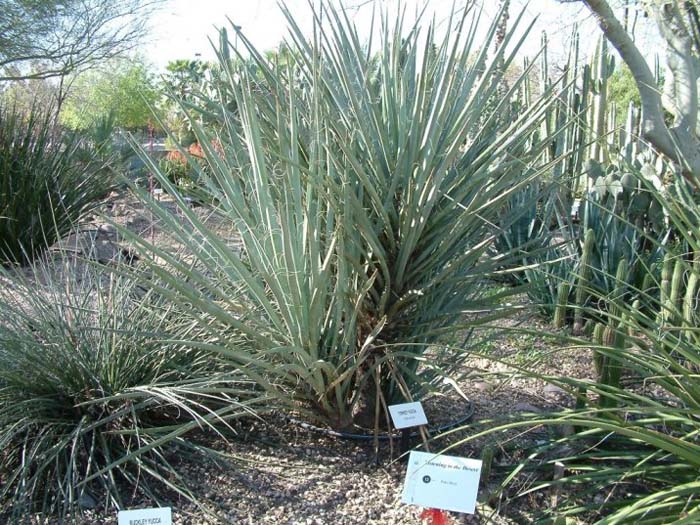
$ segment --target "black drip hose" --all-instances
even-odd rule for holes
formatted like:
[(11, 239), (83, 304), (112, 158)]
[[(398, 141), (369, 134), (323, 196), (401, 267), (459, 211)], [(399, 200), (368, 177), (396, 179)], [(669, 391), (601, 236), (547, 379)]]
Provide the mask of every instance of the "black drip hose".
[[(370, 441), (376, 439), (382, 440), (399, 439), (403, 436), (399, 433), (383, 433), (376, 436), (373, 434), (359, 434), (342, 432), (320, 427), (286, 416), (285, 417), (288, 421), (305, 429), (325, 435), (344, 439), (362, 441)], [(464, 424), (471, 419), (474, 413), (474, 407), (472, 402), (467, 400), (467, 407), (465, 413), (459, 418), (453, 421), (437, 427), (428, 427), (428, 431), (432, 434), (440, 434)], [(417, 437), (421, 434), (416, 430), (407, 436), (412, 439)]]

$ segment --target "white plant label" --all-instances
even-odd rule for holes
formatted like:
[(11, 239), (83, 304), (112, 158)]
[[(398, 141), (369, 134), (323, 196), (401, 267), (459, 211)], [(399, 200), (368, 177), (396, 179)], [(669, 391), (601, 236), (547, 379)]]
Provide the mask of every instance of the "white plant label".
[(159, 508), (142, 509), (122, 511), (118, 512), (118, 525), (172, 525), (172, 519), (171, 508), (167, 507)]
[(427, 425), (428, 422), (422, 406), (420, 402), (412, 402), (410, 403), (406, 403), (394, 405), (390, 405), (388, 408), (393, 422), (396, 429), (401, 429), (423, 425)]
[(479, 460), (415, 451), (411, 451), (409, 458), (407, 471), (402, 496), (402, 502), (428, 508), (434, 508), (451, 511), (471, 514), (475, 513), (476, 501), (482, 464)]

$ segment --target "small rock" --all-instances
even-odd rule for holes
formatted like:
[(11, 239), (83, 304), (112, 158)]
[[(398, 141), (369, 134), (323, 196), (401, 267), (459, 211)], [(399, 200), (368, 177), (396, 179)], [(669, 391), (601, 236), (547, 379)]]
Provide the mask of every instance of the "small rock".
[(97, 504), (94, 498), (87, 492), (83, 492), (78, 500), (78, 506), (83, 509), (92, 509), (96, 508)]
[(514, 406), (514, 410), (517, 412), (527, 412), (538, 413), (542, 412), (542, 409), (533, 405), (528, 403), (522, 402), (523, 403), (519, 403)]
[(477, 381), (472, 383), (473, 388), (474, 388), (478, 391), (482, 392), (486, 392), (492, 389), (492, 385), (490, 383), (482, 381)]
[(117, 231), (115, 226), (111, 224), (106, 223), (100, 225), (97, 230), (99, 235), (110, 237), (115, 236)]
[(112, 215), (115, 217), (121, 217), (126, 215), (129, 213), (129, 209), (126, 205), (122, 204), (115, 204), (112, 209)]
[(566, 391), (560, 387), (555, 385), (551, 384), (548, 383), (544, 388), (544, 394), (547, 395), (557, 395), (566, 394)]
[(108, 241), (97, 241), (93, 246), (89, 252), (85, 254), (95, 259), (100, 263), (105, 264), (114, 261), (117, 257), (119, 247)]

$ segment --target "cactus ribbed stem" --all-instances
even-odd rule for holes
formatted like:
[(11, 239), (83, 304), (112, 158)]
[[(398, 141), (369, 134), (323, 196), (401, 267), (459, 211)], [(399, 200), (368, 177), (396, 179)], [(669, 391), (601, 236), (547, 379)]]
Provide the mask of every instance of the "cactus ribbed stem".
[[(599, 350), (595, 350), (593, 355), (594, 359), (594, 364), (596, 372), (597, 380), (600, 381), (602, 377), (605, 367), (605, 362), (606, 358)], [(603, 337), (605, 329), (605, 325), (601, 323), (596, 323), (593, 333), (593, 342), (598, 346), (603, 346)]]
[[(600, 383), (613, 388), (619, 388), (621, 383), (622, 367), (619, 361), (614, 356), (606, 356), (603, 362), (602, 371), (600, 379)], [(610, 323), (605, 328), (603, 338), (605, 346), (616, 354), (623, 351), (626, 343), (626, 339), (625, 335), (620, 328), (616, 328), (617, 323), (614, 324)], [(607, 396), (601, 396), (599, 400), (599, 406), (602, 408), (610, 408), (617, 404), (615, 400)], [(620, 323), (620, 327), (625, 324), (624, 320)]]
[(607, 85), (608, 79), (612, 73), (610, 70), (610, 59), (607, 49), (607, 40), (602, 37), (596, 49), (596, 72), (598, 76), (597, 83), (597, 93), (592, 107), (593, 111), (592, 119), (595, 141), (593, 145), (592, 153), (591, 157), (599, 162), (605, 162), (607, 159), (607, 154), (605, 146), (607, 101)]
[[(637, 313), (640, 311), (642, 303), (640, 299), (635, 299), (632, 304), (632, 312)], [(633, 336), (634, 334), (633, 328), (631, 324), (627, 326), (629, 327), (627, 332), (629, 336)]]
[(573, 332), (576, 335), (580, 335), (583, 327), (583, 307), (588, 295), (588, 282), (590, 274), (590, 266), (592, 258), (592, 253), (595, 242), (595, 232), (591, 229), (587, 229), (585, 236), (583, 249), (580, 262), (580, 268), (576, 288), (574, 321)]
[(657, 322), (661, 323), (667, 320), (668, 316), (666, 312), (666, 306), (669, 300), (671, 288), (671, 280), (673, 264), (673, 256), (671, 253), (667, 253), (664, 258), (661, 276), (659, 307), (659, 312), (657, 316)]
[(675, 262), (673, 274), (671, 282), (671, 288), (669, 297), (666, 305), (664, 305), (664, 311), (666, 315), (666, 321), (672, 323), (677, 322), (680, 293), (684, 275), (684, 264), (682, 258), (678, 257)]
[(553, 323), (556, 328), (562, 328), (566, 322), (566, 314), (568, 306), (568, 302), (571, 286), (569, 282), (560, 282), (557, 298), (557, 303), (555, 307), (554, 319)]
[(629, 269), (628, 269), (626, 260), (624, 258), (619, 261), (615, 277), (615, 287), (612, 293), (612, 299), (609, 303), (608, 309), (611, 321), (617, 323), (617, 319), (620, 315), (620, 308), (618, 305), (623, 301), (626, 287), (626, 276)]
[(695, 307), (697, 293), (700, 268), (700, 252), (695, 251), (693, 255), (693, 263), (690, 269), (683, 304), (683, 319), (684, 325), (691, 328), (696, 325)]
[(655, 279), (654, 279), (656, 272), (657, 267), (658, 268), (657, 263), (650, 268), (649, 267), (649, 271), (644, 272), (641, 291), (646, 295), (650, 294), (655, 284)]

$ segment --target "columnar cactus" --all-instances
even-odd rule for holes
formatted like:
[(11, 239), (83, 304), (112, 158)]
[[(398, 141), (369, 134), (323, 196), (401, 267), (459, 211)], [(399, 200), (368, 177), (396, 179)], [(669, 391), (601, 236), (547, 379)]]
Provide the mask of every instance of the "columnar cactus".
[(567, 280), (560, 283), (558, 291), (557, 302), (555, 309), (553, 325), (557, 328), (562, 328), (566, 323), (566, 314), (568, 306), (568, 302), (571, 288), (571, 285)]
[[(557, 103), (548, 107), (546, 117), (532, 140), (548, 140), (543, 160), (552, 164), (551, 181), (558, 189), (551, 194), (557, 223), (574, 255), (564, 263), (570, 273), (561, 272), (549, 287), (555, 326), (561, 328), (573, 317), (573, 334), (581, 335), (588, 317), (583, 309), (592, 294), (603, 305), (615, 286), (614, 275), (621, 259), (627, 260), (628, 270), (623, 277), (631, 289), (642, 290), (645, 308), (654, 307), (660, 265), (657, 261), (667, 230), (667, 220), (644, 187), (645, 182), (654, 179), (654, 184), (663, 179), (664, 167), (658, 165), (654, 156), (639, 143), (640, 110), (634, 106), (615, 108), (609, 101), (609, 82), (615, 69), (615, 61), (605, 40), (601, 39), (590, 61), (584, 65), (580, 59), (578, 33), (574, 29), (568, 60), (561, 76), (554, 81), (550, 78), (546, 34), (542, 35), (543, 51), (540, 56), (540, 89), (550, 89), (557, 85)], [(571, 210), (575, 196), (581, 195), (580, 228), (571, 219)], [(533, 88), (529, 82), (524, 82), (520, 103), (528, 105)], [(616, 129), (615, 111), (626, 112), (625, 127)], [(670, 287), (661, 304), (668, 302), (672, 291)], [(679, 307), (685, 296), (677, 297), (674, 302)], [(645, 240), (648, 234), (655, 235), (651, 244)], [(576, 240), (585, 231), (583, 244)], [(551, 268), (543, 272), (553, 275)]]
[(589, 278), (591, 271), (592, 254), (595, 242), (595, 233), (592, 229), (588, 229), (585, 234), (584, 243), (579, 266), (579, 274), (577, 280), (575, 302), (576, 308), (574, 316), (573, 334), (580, 335), (583, 328), (583, 307), (589, 294), (588, 285), (589, 287)]
[(669, 301), (671, 289), (671, 280), (673, 268), (673, 261), (674, 257), (672, 253), (668, 252), (664, 257), (661, 275), (659, 305), (659, 311), (657, 315), (657, 322), (661, 323), (668, 319), (668, 315), (665, 309)]
[(674, 267), (670, 289), (670, 294), (665, 305), (663, 305), (665, 316), (664, 320), (669, 323), (675, 323), (678, 321), (679, 305), (680, 294), (684, 276), (685, 265), (681, 257), (676, 257)]
[(594, 91), (592, 123), (593, 137), (594, 141), (592, 146), (591, 157), (599, 162), (605, 162), (608, 158), (608, 154), (606, 146), (606, 140), (608, 104), (608, 81), (614, 70), (614, 57), (608, 53), (607, 42), (602, 36), (597, 46), (595, 55), (593, 59)]
[(693, 262), (688, 274), (687, 282), (683, 304), (683, 324), (691, 328), (697, 326), (697, 318), (696, 316), (697, 304), (698, 282), (700, 278), (700, 252), (696, 251), (693, 254)]

